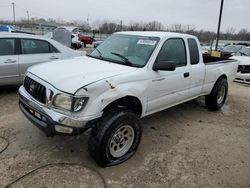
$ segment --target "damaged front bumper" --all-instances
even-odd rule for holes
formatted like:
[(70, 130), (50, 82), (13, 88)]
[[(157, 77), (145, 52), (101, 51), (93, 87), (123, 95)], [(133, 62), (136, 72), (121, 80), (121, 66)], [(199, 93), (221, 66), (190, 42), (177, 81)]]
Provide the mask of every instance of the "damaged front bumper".
[(53, 108), (48, 108), (46, 105), (42, 104), (34, 99), (29, 94), (22, 85), (18, 90), (19, 96), (19, 106), (24, 115), (35, 125), (43, 131), (48, 136), (53, 136), (57, 134), (59, 134), (74, 135), (79, 134), (88, 129), (92, 127), (99, 117), (100, 119), (100, 115), (96, 115), (84, 117), (71, 116), (63, 114), (52, 109)]
[(250, 84), (250, 73), (244, 73), (238, 72), (236, 75), (235, 81), (238, 82)]

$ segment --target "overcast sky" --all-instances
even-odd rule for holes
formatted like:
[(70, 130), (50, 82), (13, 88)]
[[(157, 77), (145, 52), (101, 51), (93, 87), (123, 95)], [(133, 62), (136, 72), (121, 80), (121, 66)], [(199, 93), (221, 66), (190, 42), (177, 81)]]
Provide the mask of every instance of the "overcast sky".
[[(59, 18), (69, 21), (74, 20), (87, 20), (88, 14), (90, 23), (96, 20), (113, 20), (115, 21), (122, 20), (126, 23), (133, 21), (151, 21), (155, 20), (160, 22), (165, 26), (169, 26), (172, 24), (189, 24), (193, 25), (198, 29), (216, 31), (219, 13), (220, 4), (221, 0), (95, 0), (34, 0), (13, 0), (16, 5), (16, 19), (27, 18), (27, 10), (29, 11), (30, 17)], [(242, 28), (250, 29), (250, 0), (224, 0), (224, 7), (222, 21), (222, 30), (224, 31), (230, 27), (234, 27), (237, 31)], [(0, 19), (6, 19), (13, 20), (11, 2), (11, 0), (0, 0)]]

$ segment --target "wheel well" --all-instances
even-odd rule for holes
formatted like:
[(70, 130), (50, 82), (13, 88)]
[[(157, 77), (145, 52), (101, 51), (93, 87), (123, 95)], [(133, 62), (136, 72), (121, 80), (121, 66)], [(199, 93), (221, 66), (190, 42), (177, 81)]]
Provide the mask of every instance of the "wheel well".
[[(213, 90), (214, 88), (219, 81), (223, 79), (227, 80), (227, 76), (224, 74), (220, 76), (216, 81), (213, 87)], [(211, 90), (211, 92), (212, 92), (212, 91)]]
[(218, 82), (219, 81), (222, 79), (226, 79), (227, 81), (227, 76), (224, 74), (220, 76), (216, 81), (214, 85), (215, 86)]
[(227, 80), (227, 76), (224, 74), (222, 75), (218, 78), (214, 84), (214, 85), (211, 91), (210, 90), (210, 94), (211, 94), (215, 87), (218, 82), (223, 79)]
[(106, 106), (103, 111), (105, 114), (105, 112), (118, 107), (119, 108), (124, 108), (132, 111), (138, 115), (141, 116), (142, 112), (142, 105), (139, 99), (135, 97), (131, 96), (128, 96), (118, 99), (115, 101)]
[(217, 82), (222, 79), (226, 79), (227, 81), (227, 76), (224, 74), (222, 75), (218, 78), (216, 82)]

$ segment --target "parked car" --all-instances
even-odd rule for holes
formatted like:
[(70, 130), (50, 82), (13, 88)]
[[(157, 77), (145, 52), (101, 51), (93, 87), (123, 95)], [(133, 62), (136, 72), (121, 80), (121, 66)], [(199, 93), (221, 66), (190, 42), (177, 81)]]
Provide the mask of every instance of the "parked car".
[(105, 40), (96, 40), (94, 43), (94, 48), (96, 48)]
[(83, 47), (84, 46), (86, 45), (82, 42), (80, 40), (78, 36), (78, 34), (76, 34), (72, 33), (71, 38), (72, 38), (72, 42), (71, 47), (74, 49), (79, 49)]
[(244, 46), (242, 45), (229, 45), (225, 46), (222, 50), (221, 48), (221, 52), (222, 56), (229, 57), (234, 55), (238, 53)]
[(32, 67), (27, 71), (23, 85), (19, 90), (19, 105), (21, 110), (27, 118), (49, 136), (60, 134), (72, 135), (81, 133), (91, 128), (92, 130), (89, 138), (88, 147), (90, 154), (99, 165), (104, 166), (117, 165), (131, 158), (135, 153), (139, 145), (142, 133), (140, 118), (205, 95), (207, 108), (211, 110), (218, 110), (224, 105), (228, 91), (228, 84), (234, 80), (238, 65), (238, 60), (225, 60), (218, 58), (202, 56), (198, 39), (193, 35), (163, 32), (119, 32), (112, 35), (107, 39), (88, 56), (72, 59), (57, 61)]
[(224, 46), (233, 45), (239, 45), (246, 46), (250, 46), (250, 43), (246, 42), (229, 42), (224, 44), (226, 45)]
[(1, 32), (0, 35), (0, 86), (7, 85), (17, 85), (22, 83), (23, 77), (28, 67), (41, 63), (55, 60), (60, 59), (64, 59), (83, 55), (84, 53), (79, 51), (75, 51), (51, 39), (39, 36), (26, 34), (15, 33), (5, 32)]
[(15, 30), (15, 27), (10, 25), (1, 25), (0, 23), (0, 32), (11, 32)]
[(83, 42), (84, 46), (85, 48), (87, 44), (88, 44), (92, 45), (94, 41), (93, 37), (81, 34), (77, 35), (79, 36), (79, 40), (82, 42)]
[(238, 56), (250, 56), (250, 47), (248, 46), (244, 46), (246, 47), (242, 47), (241, 50), (240, 50), (235, 54)]
[[(201, 47), (202, 54), (210, 54), (212, 53), (210, 52), (215, 50), (215, 44), (213, 43), (212, 45), (207, 43), (203, 43), (202, 42)], [(220, 50), (224, 48), (224, 44), (220, 43), (219, 42), (217, 49), (217, 50), (221, 51)]]
[(238, 72), (237, 72), (236, 76), (235, 81), (239, 82), (246, 83), (250, 84), (250, 47), (244, 47), (234, 56), (231, 58), (238, 60), (239, 62)]
[[(69, 36), (69, 41), (70, 39), (71, 43), (70, 46), (74, 49), (78, 49), (82, 48), (83, 45), (84, 47), (84, 43), (82, 42), (81, 41), (78, 35), (79, 35), (79, 29), (78, 27), (68, 26), (60, 26), (56, 28), (53, 32), (52, 38), (59, 38), (55, 40), (58, 40), (56, 41), (63, 43), (63, 45), (65, 40), (64, 38), (68, 36)], [(71, 34), (69, 35), (66, 33), (65, 32), (65, 36), (63, 30), (65, 30), (69, 32)], [(57, 36), (53, 36), (55, 35), (55, 32)]]

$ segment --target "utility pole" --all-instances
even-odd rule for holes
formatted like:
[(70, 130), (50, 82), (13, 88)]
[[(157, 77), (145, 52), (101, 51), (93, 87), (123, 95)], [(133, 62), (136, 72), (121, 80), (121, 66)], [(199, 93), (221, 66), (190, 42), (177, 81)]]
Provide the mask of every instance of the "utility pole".
[(123, 22), (124, 21), (120, 20), (120, 28), (122, 32), (123, 30)]
[(221, 21), (223, 8), (224, 0), (221, 0), (220, 12), (219, 16), (218, 27), (217, 32), (216, 43), (215, 50), (216, 52), (218, 48), (218, 44), (220, 33), (220, 31)]
[(28, 20), (28, 26), (29, 24), (29, 11), (26, 11)]
[(15, 4), (16, 3), (12, 2), (13, 12), (13, 24), (15, 27)]
[(88, 13), (87, 22), (87, 32), (89, 32), (89, 27), (90, 29), (89, 24), (89, 15)]

